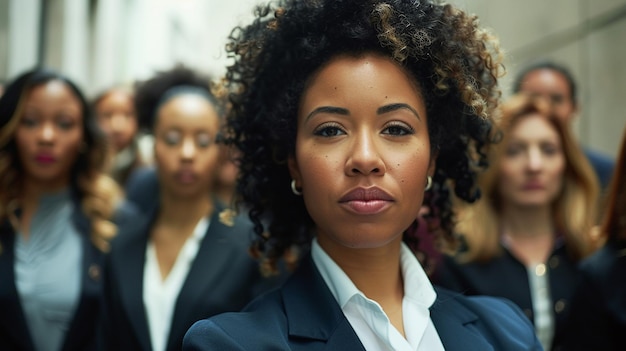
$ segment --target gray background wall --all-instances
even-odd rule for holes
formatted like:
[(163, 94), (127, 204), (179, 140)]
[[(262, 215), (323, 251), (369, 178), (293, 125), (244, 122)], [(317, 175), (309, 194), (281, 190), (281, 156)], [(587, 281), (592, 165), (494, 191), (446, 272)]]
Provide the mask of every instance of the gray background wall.
[[(228, 61), (223, 50), (226, 36), (234, 25), (246, 22), (251, 16), (253, 6), (257, 0), (0, 0), (0, 80), (6, 80), (40, 62), (61, 70), (76, 80), (88, 94), (94, 94), (111, 85), (149, 76), (156, 70), (169, 68), (176, 61), (217, 76), (223, 73)], [(509, 94), (511, 79), (522, 65), (541, 57), (551, 58), (570, 67), (576, 76), (580, 86), (581, 112), (575, 123), (575, 130), (581, 142), (615, 157), (626, 119), (626, 0), (450, 0), (453, 4), (478, 15), (483, 25), (492, 29), (499, 37), (507, 56), (505, 64), (508, 74), (501, 82), (505, 97)]]

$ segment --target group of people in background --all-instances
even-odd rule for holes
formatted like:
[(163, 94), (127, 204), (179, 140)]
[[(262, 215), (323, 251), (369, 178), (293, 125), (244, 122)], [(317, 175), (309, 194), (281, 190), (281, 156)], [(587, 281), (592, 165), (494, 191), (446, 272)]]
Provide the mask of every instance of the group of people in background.
[[(567, 68), (549, 60), (529, 64), (514, 78), (513, 95), (501, 101), (498, 79), (503, 73), (502, 58), (496, 36), (479, 27), (475, 17), (449, 5), (430, 1), (284, 0), (257, 10), (255, 21), (232, 31), (226, 51), (235, 59), (222, 80), (179, 65), (132, 84), (113, 87), (90, 99), (66, 76), (46, 68), (35, 68), (6, 83), (0, 106), (0, 350), (267, 350), (271, 349), (424, 350), (619, 350), (626, 342), (626, 125), (617, 161), (580, 145), (570, 126), (579, 110), (576, 81)], [(149, 153), (140, 144), (142, 134), (151, 137)]]

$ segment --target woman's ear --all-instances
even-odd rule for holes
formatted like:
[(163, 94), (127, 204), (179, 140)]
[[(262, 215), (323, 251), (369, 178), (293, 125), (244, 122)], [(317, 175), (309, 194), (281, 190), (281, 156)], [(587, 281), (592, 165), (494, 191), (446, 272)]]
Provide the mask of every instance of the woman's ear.
[(290, 155), (289, 157), (288, 155), (287, 163), (289, 171), (291, 178), (295, 180), (297, 188), (302, 186), (302, 179), (300, 171), (296, 160), (295, 155)]
[(433, 177), (436, 169), (436, 161), (438, 157), (439, 153), (439, 152), (438, 148), (437, 150), (432, 152), (431, 155), (427, 173), (429, 176)]

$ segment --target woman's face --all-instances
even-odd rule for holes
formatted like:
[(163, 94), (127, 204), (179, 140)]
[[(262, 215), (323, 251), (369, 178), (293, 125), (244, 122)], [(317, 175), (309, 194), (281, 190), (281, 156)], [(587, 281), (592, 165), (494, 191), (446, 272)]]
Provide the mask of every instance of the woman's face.
[(392, 61), (377, 55), (369, 54), (358, 58), (342, 56), (333, 59), (313, 77), (303, 94), (299, 110), (295, 154), (289, 161), (291, 175), (302, 190), (306, 207), (315, 224), (318, 239), (323, 246), (334, 245), (352, 248), (371, 248), (380, 247), (394, 240), (401, 240), (403, 231), (414, 221), (422, 202), (427, 175), (434, 172), (434, 161), (431, 157), (425, 104), (416, 84), (410, 80), (403, 70)]
[(26, 179), (40, 183), (47, 188), (57, 188), (69, 185), (72, 168), (76, 162), (83, 139), (83, 110), (80, 101), (63, 81), (53, 80), (34, 87), (26, 95), (24, 107), (15, 136), (20, 161), (24, 169)]
[(117, 153), (130, 145), (138, 129), (138, 125), (133, 103), (132, 95), (126, 92), (119, 90), (113, 90), (104, 96), (96, 105), (97, 120), (99, 125), (107, 135)]
[(540, 115), (532, 114), (520, 118), (510, 130), (510, 134), (506, 143), (500, 166), (499, 189), (502, 201), (506, 204), (525, 207), (532, 206), (544, 206), (549, 205), (556, 199), (562, 188), (565, 169), (565, 158), (560, 137), (552, 124)]
[(192, 197), (202, 194), (208, 195), (213, 180), (214, 170), (217, 165), (219, 153), (219, 149), (215, 142), (216, 137), (219, 127), (219, 118), (211, 103), (203, 97), (191, 94), (184, 94), (173, 98), (164, 104), (159, 110), (154, 129), (155, 143), (155, 156), (161, 187), (167, 194), (179, 197)]
[(538, 97), (542, 98), (549, 102), (556, 116), (564, 122), (567, 123), (571, 121), (576, 113), (576, 107), (574, 102), (571, 97), (571, 89), (566, 78), (560, 73), (551, 69), (539, 69), (530, 72), (525, 76), (521, 85), (520, 91)]

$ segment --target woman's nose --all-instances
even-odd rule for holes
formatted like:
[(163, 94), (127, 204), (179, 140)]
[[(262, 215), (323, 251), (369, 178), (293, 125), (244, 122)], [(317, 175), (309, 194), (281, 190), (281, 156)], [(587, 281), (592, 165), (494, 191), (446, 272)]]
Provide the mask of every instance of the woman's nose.
[(382, 175), (386, 171), (384, 163), (380, 153), (380, 147), (371, 132), (364, 131), (359, 133), (354, 136), (349, 148), (347, 161), (345, 167), (346, 174), (351, 175), (356, 175), (360, 174), (365, 175), (375, 174)]
[(194, 158), (196, 151), (196, 146), (193, 140), (185, 139), (182, 144), (181, 147), (181, 158), (184, 160), (190, 160)]
[(529, 150), (528, 155), (528, 163), (527, 165), (530, 170), (535, 171), (541, 170), (543, 166), (544, 162), (543, 156), (540, 150), (534, 148)]
[(44, 142), (48, 143), (53, 141), (56, 135), (54, 126), (50, 123), (43, 123), (39, 134), (39, 138), (41, 142)]

